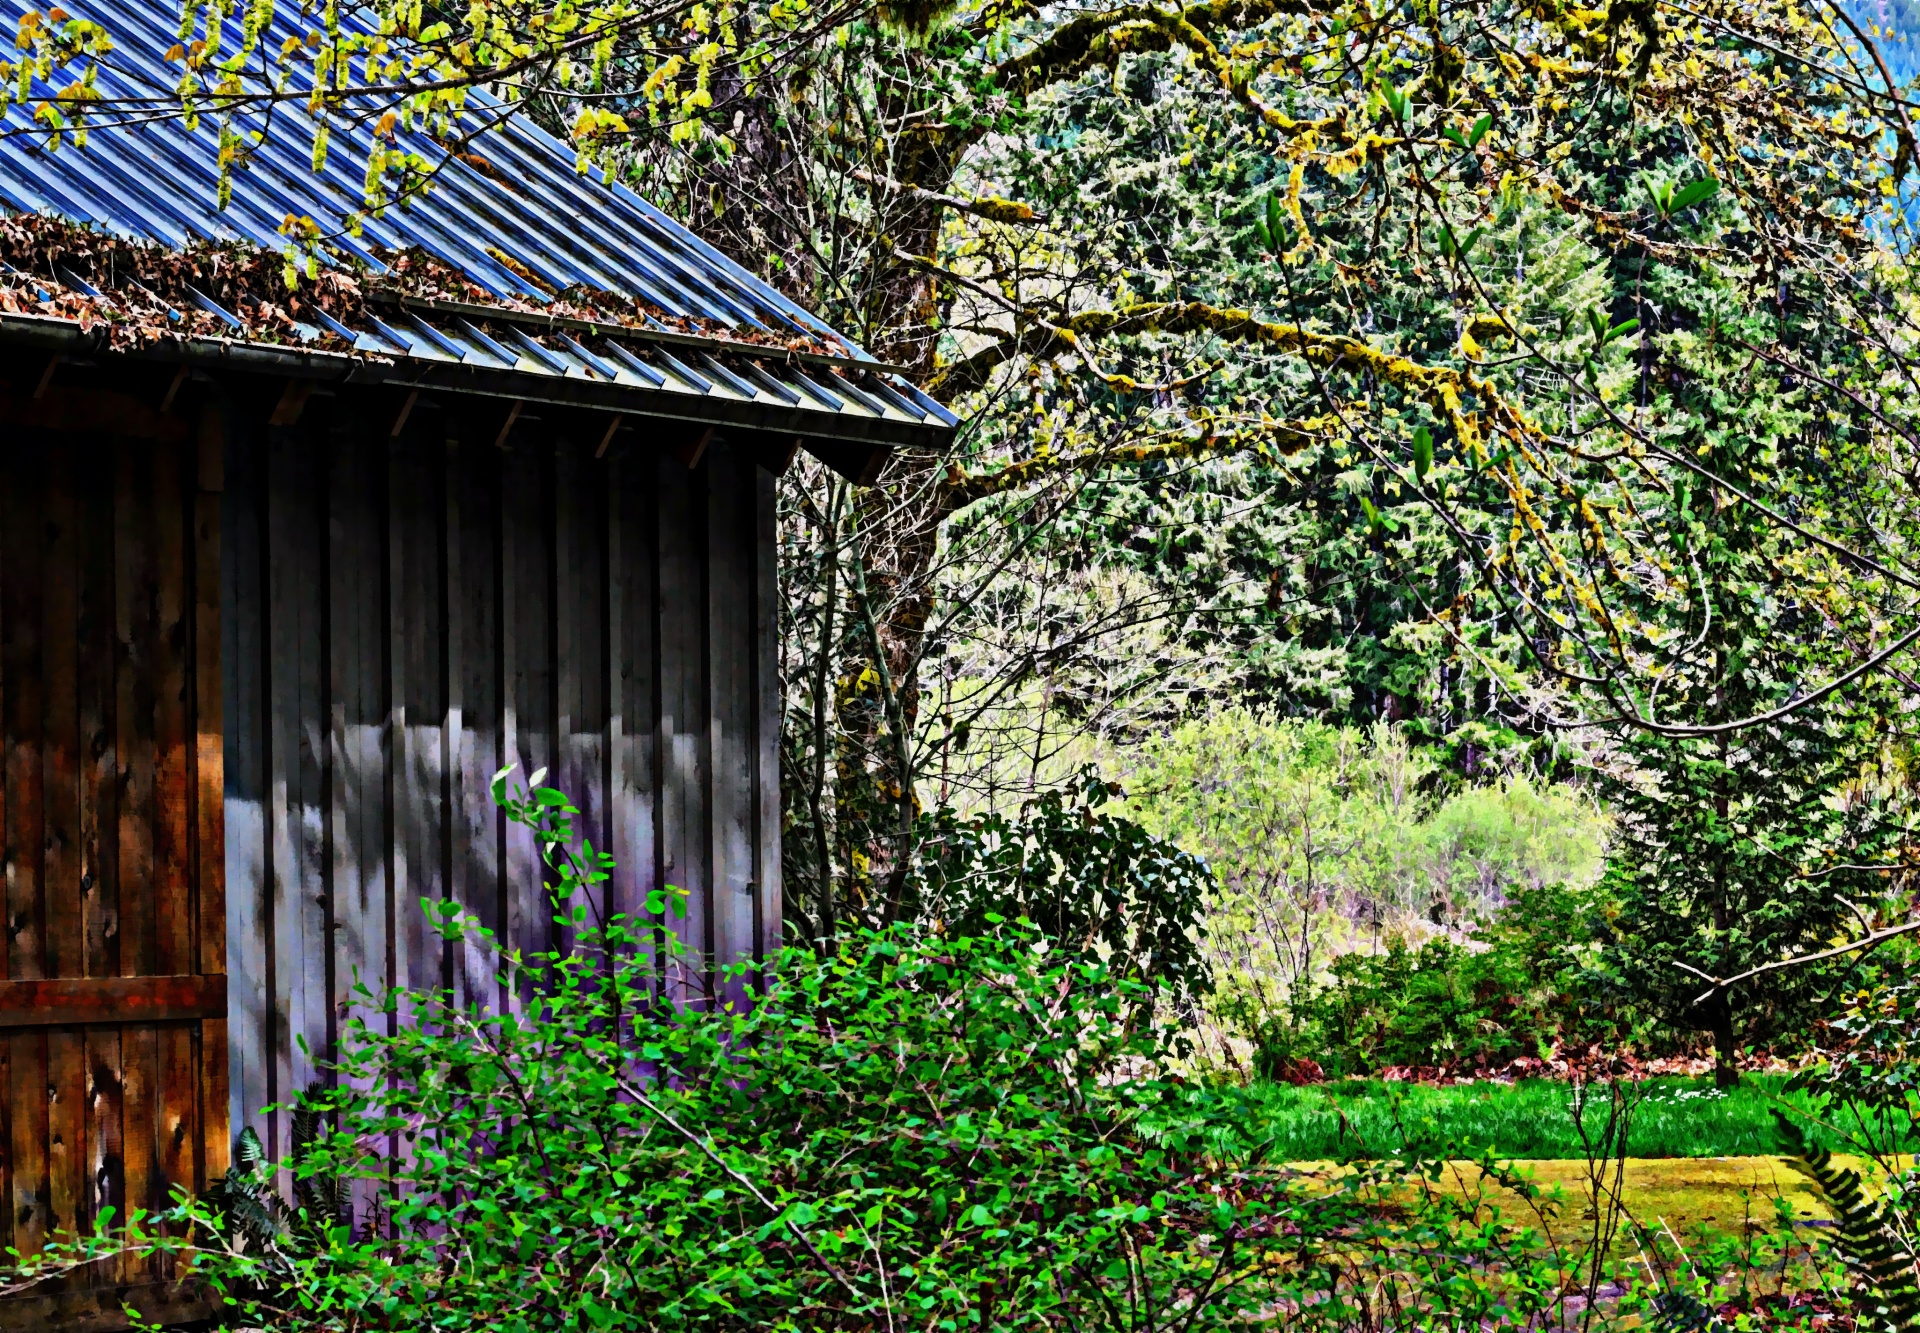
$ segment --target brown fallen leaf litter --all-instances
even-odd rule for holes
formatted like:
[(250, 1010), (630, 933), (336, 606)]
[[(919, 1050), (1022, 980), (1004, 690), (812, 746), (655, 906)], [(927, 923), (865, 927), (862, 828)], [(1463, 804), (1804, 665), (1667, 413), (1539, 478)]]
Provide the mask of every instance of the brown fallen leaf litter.
[[(90, 332), (101, 330), (107, 349), (132, 352), (173, 340), (238, 337), (248, 342), (351, 354), (351, 345), (332, 333), (304, 339), (297, 324), (317, 325), (316, 309), (351, 328), (365, 328), (375, 305), (405, 297), (470, 304), (515, 314), (565, 318), (641, 333), (653, 326), (756, 348), (845, 356), (852, 350), (836, 339), (788, 337), (676, 316), (642, 299), (578, 286), (556, 291), (548, 302), (501, 298), (476, 285), (458, 269), (418, 249), (375, 253), (387, 270), (380, 273), (345, 258), (288, 288), (284, 254), (242, 241), (201, 241), (176, 250), (154, 242), (125, 240), (67, 220), (30, 213), (0, 217), (0, 290), (0, 311), (73, 320)], [(242, 320), (240, 331), (195, 302), (195, 289)], [(94, 297), (67, 284), (63, 270), (102, 293)], [(540, 286), (525, 266), (496, 251), (494, 256)]]

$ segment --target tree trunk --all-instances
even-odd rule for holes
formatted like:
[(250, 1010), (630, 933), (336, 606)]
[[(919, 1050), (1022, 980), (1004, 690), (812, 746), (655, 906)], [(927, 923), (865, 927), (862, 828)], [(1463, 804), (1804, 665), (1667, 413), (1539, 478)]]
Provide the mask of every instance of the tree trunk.
[(1715, 1057), (1714, 1075), (1716, 1088), (1724, 1090), (1738, 1086), (1740, 1076), (1736, 1061), (1736, 1044), (1732, 1008), (1726, 997), (1722, 995), (1715, 998), (1711, 1031), (1714, 1039)]
[[(1719, 975), (1731, 975), (1737, 965), (1726, 952), (1726, 943), (1732, 924), (1728, 859), (1731, 843), (1727, 830), (1729, 813), (1728, 776), (1729, 740), (1723, 731), (1717, 738), (1718, 775), (1716, 779), (1716, 832), (1719, 838), (1715, 869), (1716, 891), (1714, 907), (1714, 923), (1721, 950)], [(1736, 1058), (1732, 996), (1726, 989), (1715, 996), (1712, 1029), (1715, 1048), (1715, 1087), (1724, 1090), (1737, 1086), (1739, 1079)], [(1722, 701), (1722, 692), (1717, 690), (1715, 696), (1716, 706)]]

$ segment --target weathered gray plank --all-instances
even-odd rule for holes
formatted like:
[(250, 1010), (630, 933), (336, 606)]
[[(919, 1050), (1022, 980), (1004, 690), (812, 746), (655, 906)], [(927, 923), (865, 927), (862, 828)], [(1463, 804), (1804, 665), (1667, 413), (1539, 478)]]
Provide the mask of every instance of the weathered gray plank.
[[(503, 763), (518, 765), (515, 786), (552, 765), (553, 659), (552, 640), (551, 455), (533, 445), (540, 427), (531, 423), (521, 431), (516, 448), (502, 457), (500, 494), (502, 594), (501, 623), (503, 706), (502, 731)], [(528, 830), (509, 824), (505, 836), (506, 947), (529, 955), (552, 948), (552, 916), (535, 841)]]
[[(319, 676), (327, 656), (322, 621), (327, 601), (322, 563), (326, 550), (322, 510), (327, 492), (322, 450), (283, 427), (268, 431), (268, 693), (272, 717), (268, 758), (274, 951), (273, 1096), (283, 1104), (316, 1081), (315, 1059), (331, 1048), (329, 912), (326, 855), (325, 708)], [(282, 1161), (290, 1146), (290, 1120), (283, 1112), (274, 1117), (269, 1152)]]
[(224, 812), (229, 1010), (229, 1105), (234, 1133), (248, 1125), (265, 1134), (259, 1111), (271, 1101), (272, 1029), (269, 972), (272, 901), (268, 859), (267, 702), (265, 692), (266, 628), (273, 615), (265, 599), (265, 461), (258, 437), (229, 415), (225, 448), (225, 487), (221, 497), (221, 572), (219, 596), (222, 640)]
[[(463, 909), (499, 937), (504, 928), (501, 867), (503, 821), (490, 795), (488, 783), (502, 764), (499, 609), (499, 452), (486, 443), (449, 442), (446, 452), (448, 655), (451, 804), (450, 892)], [(498, 1004), (498, 949), (469, 934), (455, 954), (455, 992), (462, 1004)]]
[(662, 754), (660, 837), (662, 841), (661, 870), (666, 884), (684, 891), (685, 913), (671, 923), (688, 956), (669, 966), (666, 983), (672, 995), (689, 1002), (709, 995), (714, 942), (709, 873), (711, 849), (707, 782), (710, 759), (707, 737), (705, 534), (707, 511), (703, 471), (690, 473), (667, 447), (656, 453), (659, 556), (658, 625), (660, 687), (659, 738)]
[[(430, 927), (422, 905), (447, 898), (447, 688), (445, 654), (447, 623), (442, 595), (445, 506), (438, 413), (416, 413), (414, 429), (389, 450), (388, 542), (395, 548), (392, 582), (392, 642), (394, 646), (394, 813), (396, 817), (396, 983), (417, 989), (441, 989), (447, 985), (447, 946)], [(405, 853), (405, 876), (399, 875), (399, 853)]]
[(756, 806), (754, 860), (757, 953), (763, 964), (777, 955), (782, 939), (783, 891), (780, 850), (782, 822), (779, 740), (782, 715), (782, 682), (780, 678), (780, 603), (777, 533), (777, 478), (771, 471), (759, 466), (751, 467), (754, 523), (755, 612), (753, 626), (756, 648)]
[[(554, 466), (555, 626), (555, 785), (568, 794), (577, 808), (576, 834), (597, 848), (606, 846), (608, 810), (606, 765), (607, 687), (604, 470), (579, 448), (565, 445), (556, 450)], [(585, 908), (588, 921), (603, 920), (607, 905), (604, 887), (589, 899), (584, 895), (567, 904), (569, 910)]]
[(635, 930), (640, 931), (649, 892), (657, 885), (657, 840), (655, 834), (656, 748), (655, 579), (657, 545), (653, 459), (624, 451), (609, 461), (607, 482), (609, 687), (608, 742), (610, 749), (609, 810), (609, 849), (617, 861), (609, 887), (610, 910), (629, 917)]
[(424, 904), (445, 899), (445, 755), (444, 618), (441, 599), (444, 499), (439, 492), (438, 440), (429, 441), (426, 430), (439, 424), (437, 414), (414, 413), (412, 429), (389, 446), (387, 464), (391, 693), (393, 726), (394, 890), (394, 945), (397, 984), (415, 990), (436, 990), (446, 985), (446, 948), (429, 926)]
[(754, 545), (759, 535), (750, 463), (724, 439), (715, 439), (705, 454), (707, 521), (708, 710), (712, 856), (713, 945), (721, 976), (721, 993), (729, 1002), (744, 1003), (749, 982), (740, 965), (754, 961), (759, 950), (754, 855), (758, 699), (754, 679), (757, 645), (752, 616), (742, 612), (757, 603), (758, 589), (754, 574)]
[(390, 888), (388, 870), (389, 727), (385, 595), (384, 458), (379, 440), (370, 438), (366, 422), (347, 413), (328, 420), (327, 537), (329, 708), (328, 815), (334, 913), (332, 1001), (337, 1018), (366, 1010), (353, 993), (357, 984), (380, 996), (393, 981), (389, 961)]

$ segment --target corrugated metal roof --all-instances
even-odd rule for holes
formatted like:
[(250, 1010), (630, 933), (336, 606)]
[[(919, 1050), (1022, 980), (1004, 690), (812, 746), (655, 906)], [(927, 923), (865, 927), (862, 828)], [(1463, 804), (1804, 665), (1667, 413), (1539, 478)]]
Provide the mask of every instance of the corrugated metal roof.
[[(371, 316), (353, 328), (324, 321), (359, 354), (342, 376), (590, 403), (616, 408), (879, 442), (926, 442), (950, 434), (956, 419), (898, 375), (618, 183), (577, 171), (574, 152), (518, 115), (471, 141), (478, 164), (457, 158), (440, 167), (430, 191), (327, 243), (379, 274), (382, 251), (421, 249), (513, 309), (397, 298), (389, 317)], [(336, 120), (324, 170), (311, 170), (312, 122), (300, 103), (280, 103), (271, 130), (235, 175), (229, 207), (216, 210), (217, 130), (211, 116), (190, 132), (177, 116), (92, 131), (87, 148), (48, 151), (27, 133), (0, 138), (0, 201), (14, 210), (63, 217), (118, 236), (179, 248), (200, 241), (241, 241), (278, 251), (287, 244), (279, 229), (288, 213), (329, 223), (362, 206), (368, 138)], [(138, 0), (106, 0), (79, 11), (107, 29), (117, 49), (99, 65), (97, 88), (106, 99), (170, 97), (180, 72), (163, 59), (177, 34), (178, 10)], [(671, 321), (607, 325), (542, 316), (549, 291), (582, 286), (646, 302)], [(303, 34), (294, 5), (280, 5), (265, 49)], [(437, 162), (446, 151), (425, 136), (401, 134), (399, 144)], [(244, 321), (205, 297), (195, 297), (234, 326), (236, 343), (246, 343)], [(0, 16), (15, 21), (31, 7), (26, 0), (0, 0)], [(16, 105), (6, 123), (24, 129), (26, 113)], [(531, 282), (497, 256), (502, 254), (536, 278)], [(320, 367), (334, 354), (311, 353), (307, 360)], [(476, 96), (472, 116), (493, 104)]]

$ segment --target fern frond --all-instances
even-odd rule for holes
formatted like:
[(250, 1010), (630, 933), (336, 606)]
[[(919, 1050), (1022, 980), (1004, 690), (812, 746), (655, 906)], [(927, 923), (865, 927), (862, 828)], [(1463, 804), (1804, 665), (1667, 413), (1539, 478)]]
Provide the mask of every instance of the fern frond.
[(1859, 1171), (1836, 1164), (1827, 1148), (1809, 1140), (1795, 1123), (1775, 1113), (1792, 1164), (1813, 1183), (1816, 1192), (1833, 1212), (1836, 1226), (1835, 1246), (1852, 1275), (1860, 1328), (1892, 1333), (1920, 1333), (1920, 1270), (1901, 1219), (1890, 1212), (1886, 1201), (1870, 1193)]

